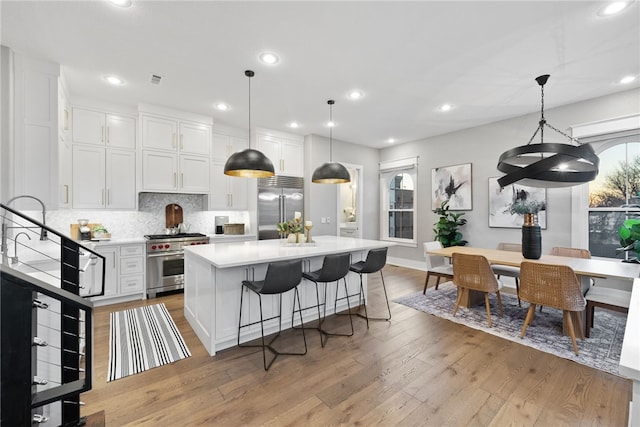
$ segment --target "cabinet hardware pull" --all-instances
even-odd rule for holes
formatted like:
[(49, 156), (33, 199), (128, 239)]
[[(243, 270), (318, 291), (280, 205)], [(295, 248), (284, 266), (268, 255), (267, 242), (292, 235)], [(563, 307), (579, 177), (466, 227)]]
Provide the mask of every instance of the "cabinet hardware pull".
[(107, 126), (106, 131), (106, 141), (108, 145), (110, 142), (110, 128), (111, 127)]
[(183, 134), (181, 134), (180, 137), (180, 149), (183, 149)]
[(33, 384), (36, 385), (44, 385), (48, 384), (48, 380), (47, 379), (36, 376), (34, 376), (33, 379)]
[(68, 204), (69, 202), (69, 186), (68, 184), (64, 184), (65, 190), (65, 204)]
[(32, 418), (32, 422), (35, 423), (40, 424), (48, 422), (49, 418), (41, 414), (34, 414)]
[(177, 187), (177, 175), (175, 171), (174, 173), (174, 187), (178, 188)]
[(31, 306), (42, 309), (46, 309), (48, 308), (48, 304), (37, 299), (34, 299)]
[(181, 188), (184, 188), (184, 175), (185, 174), (181, 173)]
[(104, 143), (105, 141), (104, 135), (105, 129), (104, 124), (101, 128), (101, 142)]
[(109, 188), (105, 191), (107, 191), (107, 206), (110, 205), (110, 190)]
[(48, 346), (48, 342), (43, 339), (39, 337), (34, 337), (33, 340), (33, 345), (36, 346), (44, 347)]
[(175, 148), (176, 146), (176, 133), (172, 133), (172, 147)]

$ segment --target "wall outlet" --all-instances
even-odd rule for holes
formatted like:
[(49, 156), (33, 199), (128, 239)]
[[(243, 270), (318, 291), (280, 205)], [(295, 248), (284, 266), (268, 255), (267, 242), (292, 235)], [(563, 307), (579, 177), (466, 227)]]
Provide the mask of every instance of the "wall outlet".
[(321, 223), (327, 223), (327, 218), (325, 217), (321, 217)]
[(331, 223), (331, 221), (330, 217), (327, 217), (326, 219), (326, 223)]

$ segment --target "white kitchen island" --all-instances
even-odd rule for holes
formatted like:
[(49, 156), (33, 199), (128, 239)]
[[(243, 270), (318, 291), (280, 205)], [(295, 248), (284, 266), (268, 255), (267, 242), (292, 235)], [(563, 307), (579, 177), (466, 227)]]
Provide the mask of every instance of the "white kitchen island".
[[(303, 271), (313, 271), (321, 268), (324, 256), (347, 252), (351, 254), (353, 263), (364, 260), (369, 249), (393, 246), (391, 242), (332, 236), (313, 237), (316, 245), (288, 246), (281, 240), (267, 240), (200, 245), (184, 248), (185, 261), (184, 313), (187, 320), (209, 353), (214, 356), (216, 351), (237, 345), (240, 298), (242, 280), (263, 280), (269, 262), (299, 259), (303, 260)], [(260, 319), (257, 295), (246, 290), (243, 318), (253, 322)], [(316, 304), (315, 285), (304, 280), (298, 287), (303, 308)], [(282, 319), (282, 329), (290, 328), (292, 323), (293, 290), (283, 296)], [(268, 318), (278, 313), (278, 298), (267, 296), (263, 301), (264, 318)], [(241, 343), (260, 337), (260, 324), (242, 330)], [(335, 283), (329, 283), (327, 291), (327, 315), (334, 312)], [(359, 285), (359, 275), (349, 272), (347, 279), (349, 294), (357, 293)], [(278, 320), (265, 321), (265, 334), (276, 332), (278, 328)], [(307, 310), (303, 315), (304, 322), (317, 320), (317, 310)], [(339, 301), (337, 312), (347, 308), (347, 299)], [(357, 295), (349, 300), (352, 307), (357, 304)], [(340, 296), (345, 295), (342, 283), (338, 291)], [(366, 296), (366, 275), (362, 276)]]

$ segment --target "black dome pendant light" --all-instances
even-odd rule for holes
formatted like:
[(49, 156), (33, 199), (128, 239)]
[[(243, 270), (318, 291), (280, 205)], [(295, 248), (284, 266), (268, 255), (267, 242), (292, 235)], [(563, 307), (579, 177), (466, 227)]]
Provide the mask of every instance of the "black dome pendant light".
[(273, 163), (261, 152), (251, 148), (251, 94), (250, 79), (256, 74), (250, 70), (246, 70), (244, 75), (248, 77), (249, 85), (249, 148), (242, 151), (233, 153), (227, 160), (224, 167), (224, 174), (231, 176), (250, 178), (257, 178), (270, 177), (275, 175)]
[[(498, 170), (507, 174), (497, 180), (501, 188), (516, 182), (529, 186), (547, 188), (576, 186), (594, 180), (598, 173), (599, 159), (590, 144), (581, 144), (579, 141), (547, 123), (544, 117), (544, 87), (550, 75), (542, 75), (535, 79), (541, 87), (541, 117), (538, 127), (527, 144), (507, 151), (501, 155), (497, 166)], [(567, 138), (576, 145), (561, 143), (551, 143), (543, 144), (544, 128), (546, 126)], [(531, 144), (538, 131), (540, 132), (540, 144)]]
[(312, 182), (326, 184), (338, 184), (350, 182), (350, 175), (347, 169), (341, 164), (333, 161), (332, 154), (332, 130), (333, 126), (332, 115), (332, 107), (335, 103), (334, 99), (326, 101), (330, 107), (330, 153), (330, 162), (326, 163), (315, 169), (315, 170), (312, 176)]

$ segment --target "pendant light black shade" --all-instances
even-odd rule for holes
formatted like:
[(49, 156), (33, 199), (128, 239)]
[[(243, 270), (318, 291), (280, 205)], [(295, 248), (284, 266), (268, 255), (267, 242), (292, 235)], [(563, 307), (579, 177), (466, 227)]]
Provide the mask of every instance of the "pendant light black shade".
[(312, 177), (312, 182), (324, 184), (338, 184), (350, 182), (350, 175), (347, 169), (343, 165), (332, 160), (332, 107), (336, 101), (332, 100), (328, 100), (327, 102), (330, 107), (330, 162), (325, 163), (314, 170)]
[[(500, 186), (504, 187), (515, 182), (528, 186), (545, 188), (566, 187), (582, 184), (593, 180), (597, 177), (599, 165), (599, 159), (590, 144), (581, 144), (579, 141), (547, 123), (544, 117), (544, 87), (550, 75), (542, 75), (535, 79), (541, 87), (541, 117), (539, 125), (527, 145), (520, 146), (506, 151), (500, 156), (497, 169), (507, 174), (497, 180)], [(575, 144), (553, 143), (544, 144), (543, 138), (545, 125), (568, 139)], [(531, 144), (531, 143), (539, 131), (540, 133), (540, 144)]]
[[(260, 178), (274, 176), (275, 170), (272, 162), (261, 152), (251, 148), (251, 137), (249, 136), (249, 148), (242, 151), (233, 153), (227, 160), (224, 167), (224, 174), (231, 176), (251, 178)], [(249, 134), (251, 133), (251, 103), (250, 80), (255, 74), (252, 70), (246, 70), (245, 74), (249, 79)]]

